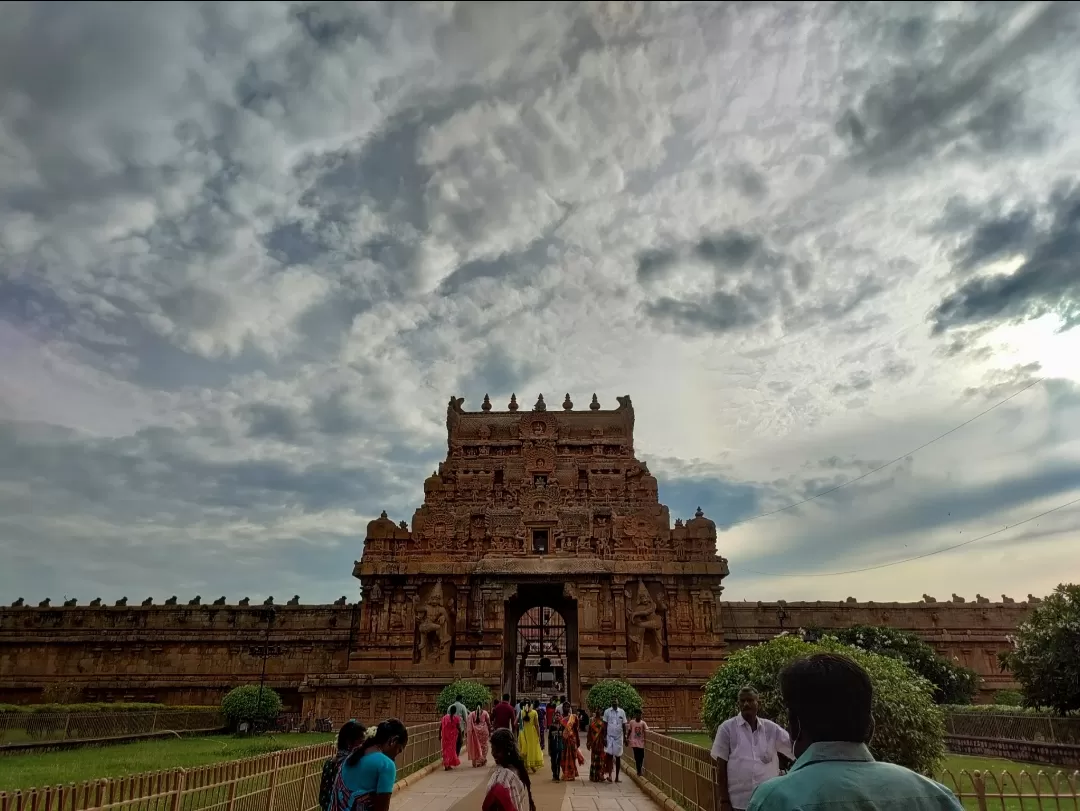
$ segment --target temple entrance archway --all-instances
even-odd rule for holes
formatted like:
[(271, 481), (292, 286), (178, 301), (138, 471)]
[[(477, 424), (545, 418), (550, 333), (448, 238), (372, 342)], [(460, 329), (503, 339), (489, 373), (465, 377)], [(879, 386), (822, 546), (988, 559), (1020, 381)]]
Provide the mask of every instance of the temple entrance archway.
[(515, 701), (521, 698), (547, 698), (553, 695), (566, 695), (571, 702), (576, 702), (579, 693), (578, 670), (578, 629), (576, 601), (564, 595), (561, 583), (519, 585), (516, 595), (505, 601), (503, 692), (510, 694)]

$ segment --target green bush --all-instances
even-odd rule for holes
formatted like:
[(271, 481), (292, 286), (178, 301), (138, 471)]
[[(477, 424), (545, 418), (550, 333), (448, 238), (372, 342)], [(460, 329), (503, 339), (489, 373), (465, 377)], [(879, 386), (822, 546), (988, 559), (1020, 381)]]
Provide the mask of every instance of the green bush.
[(445, 687), (440, 693), (437, 699), (437, 708), (440, 715), (445, 714), (449, 706), (454, 703), (456, 696), (461, 695), (463, 703), (469, 711), (475, 710), (477, 705), (489, 706), (492, 700), (492, 694), (488, 687), (479, 682), (471, 680), (458, 680)]
[(721, 722), (736, 714), (738, 692), (744, 686), (752, 686), (759, 692), (762, 715), (786, 727), (787, 717), (779, 687), (779, 674), (784, 667), (796, 659), (815, 653), (826, 652), (841, 653), (853, 659), (869, 673), (874, 689), (872, 710), (876, 727), (869, 747), (877, 759), (898, 764), (926, 774), (933, 774), (944, 758), (944, 727), (942, 710), (933, 702), (933, 685), (906, 666), (900, 659), (875, 654), (842, 644), (833, 637), (824, 637), (813, 643), (804, 641), (796, 636), (781, 636), (767, 642), (743, 649), (730, 656), (706, 684), (702, 707), (702, 719), (707, 733), (713, 733)]
[(1051, 708), (1039, 707), (1030, 707), (1019, 705), (1010, 705), (1006, 706), (993, 704), (983, 705), (944, 705), (942, 709), (955, 714), (991, 714), (1045, 716), (1050, 717), (1064, 717), (1059, 713)]
[(1017, 707), (1023, 706), (1024, 696), (1020, 691), (1007, 689), (996, 691), (993, 696), (993, 704), (998, 706)]
[(1001, 665), (1010, 670), (1023, 688), (1026, 705), (1052, 707), (1061, 715), (1080, 710), (1080, 599), (1080, 584), (1061, 584), (1040, 603), (1035, 605), (1029, 617), (1018, 626), (1012, 650), (1000, 654)]
[(624, 709), (629, 718), (635, 711), (643, 709), (643, 703), (640, 695), (632, 685), (625, 681), (611, 679), (613, 680), (601, 680), (591, 687), (586, 698), (586, 705), (591, 713), (610, 707), (612, 698), (618, 698), (619, 706)]
[(934, 685), (934, 699), (937, 704), (971, 704), (978, 690), (979, 678), (975, 671), (961, 665), (953, 659), (939, 656), (933, 648), (914, 633), (893, 628), (876, 626), (855, 626), (826, 633), (844, 644), (853, 646), (869, 652), (900, 659), (911, 669)]
[(282, 705), (280, 697), (272, 688), (256, 685), (244, 685), (231, 690), (222, 700), (221, 711), (230, 728), (234, 729), (244, 722), (257, 721), (268, 722), (273, 720), (281, 713)]
[(214, 711), (220, 709), (215, 706), (193, 705), (167, 705), (156, 703), (115, 703), (95, 702), (93, 703), (61, 704), (52, 703), (19, 705), (0, 704), (0, 713), (15, 713), (19, 714), (38, 713), (125, 713)]

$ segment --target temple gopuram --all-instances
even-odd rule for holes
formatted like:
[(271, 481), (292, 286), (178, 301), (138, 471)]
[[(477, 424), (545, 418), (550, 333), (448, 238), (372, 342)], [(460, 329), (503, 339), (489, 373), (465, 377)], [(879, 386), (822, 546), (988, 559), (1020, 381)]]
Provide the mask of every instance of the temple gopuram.
[(651, 724), (696, 727), (702, 686), (729, 653), (802, 627), (887, 626), (915, 632), (938, 652), (974, 669), (982, 677), (980, 701), (1016, 684), (996, 660), (1036, 600), (923, 596), (920, 602), (826, 601), (721, 602), (728, 561), (717, 554), (717, 526), (701, 513), (673, 522), (658, 498), (657, 481), (634, 453), (634, 410), (629, 397), (618, 398), (618, 408), (605, 411), (594, 395), (587, 409), (575, 409), (568, 394), (560, 409), (549, 410), (542, 396), (526, 411), (512, 397), (505, 411), (495, 411), (486, 395), (479, 411), (466, 411), (457, 397), (447, 404), (447, 456), (424, 484), (424, 502), (408, 522), (384, 515), (369, 523), (361, 560), (353, 568), (363, 594), (327, 605), (304, 605), (296, 595), (285, 602), (215, 599), (118, 600), (14, 602), (0, 611), (0, 703), (36, 703), (62, 693), (67, 701), (145, 701), (192, 705), (217, 704), (231, 687), (263, 682), (280, 693), (287, 709), (316, 717), (433, 721), (437, 692), (456, 678), (470, 678), (521, 698), (565, 694), (580, 703), (591, 685), (604, 678), (629, 679), (643, 696)]
[(634, 412), (630, 397), (619, 397), (616, 410), (602, 410), (595, 395), (588, 409), (575, 410), (568, 394), (559, 410), (549, 410), (541, 394), (531, 410), (522, 411), (513, 396), (505, 411), (495, 411), (486, 395), (480, 411), (464, 411), (462, 399), (451, 398), (447, 409), (448, 457), (424, 483), (425, 500), (407, 525), (383, 516), (369, 524), (363, 555), (353, 571), (363, 588), (358, 634), (363, 641), (350, 656), (348, 673), (307, 679), (305, 705), (318, 714), (338, 715), (369, 694), (377, 715), (393, 712), (413, 717), (431, 704), (437, 691), (456, 678), (477, 679), (496, 691), (529, 697), (558, 688), (576, 703), (597, 680), (616, 677), (631, 680), (647, 697), (654, 717), (696, 716), (702, 686), (724, 659), (725, 643), (719, 605), (728, 562), (716, 553), (716, 525), (701, 514), (672, 525), (667, 508), (658, 501), (657, 481), (633, 452)]

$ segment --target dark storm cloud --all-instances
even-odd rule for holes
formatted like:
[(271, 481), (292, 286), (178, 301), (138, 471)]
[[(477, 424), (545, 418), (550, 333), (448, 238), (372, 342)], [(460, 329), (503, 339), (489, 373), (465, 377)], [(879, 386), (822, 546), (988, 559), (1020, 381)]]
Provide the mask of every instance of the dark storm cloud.
[(1020, 209), (1002, 218), (996, 217), (977, 226), (959, 252), (961, 266), (967, 268), (1000, 257), (1023, 255), (1023, 262), (1015, 271), (974, 277), (965, 282), (942, 301), (931, 315), (934, 333), (941, 333), (956, 327), (987, 325), (1028, 320), (1050, 314), (1059, 315), (1067, 329), (1080, 323), (1080, 186), (1058, 188), (1046, 201), (1043, 212), (1045, 225), (1035, 226), (1027, 209)]
[(296, 441), (301, 433), (302, 427), (297, 414), (292, 410), (283, 406), (265, 403), (253, 403), (241, 409), (240, 416), (246, 419), (248, 424), (248, 436), (255, 438), (272, 438), (291, 443)]
[(696, 333), (702, 330), (721, 333), (758, 324), (792, 306), (797, 295), (807, 292), (812, 274), (810, 266), (768, 246), (761, 235), (730, 229), (719, 234), (703, 236), (695, 243), (681, 250), (663, 248), (646, 251), (638, 255), (638, 280), (649, 290), (649, 282), (661, 282), (682, 263), (690, 262), (694, 273), (709, 273), (714, 289), (698, 298), (679, 298), (662, 295), (645, 303), (644, 311), (654, 322), (677, 332)]
[[(925, 49), (925, 21), (912, 20), (905, 41), (908, 53), (891, 75), (866, 89), (856, 103), (839, 118), (836, 131), (848, 145), (852, 158), (871, 169), (900, 169), (916, 159), (975, 152), (990, 153), (1037, 148), (1045, 142), (1047, 122), (1036, 123), (1029, 117), (1018, 83), (1026, 58), (1060, 43), (1076, 29), (1078, 18), (1075, 7), (1068, 3), (1032, 4), (1027, 10), (1013, 3), (979, 5), (976, 18), (941, 29), (950, 40), (932, 51)], [(929, 59), (923, 51), (940, 55)]]

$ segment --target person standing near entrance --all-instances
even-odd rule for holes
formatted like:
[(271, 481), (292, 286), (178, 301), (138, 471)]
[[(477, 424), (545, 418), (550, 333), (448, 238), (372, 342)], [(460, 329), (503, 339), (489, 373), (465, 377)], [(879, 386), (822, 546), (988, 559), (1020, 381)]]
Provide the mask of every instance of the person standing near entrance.
[(563, 720), (560, 708), (549, 705), (548, 710), (554, 710), (547, 728), (548, 739), (547, 743), (553, 782), (560, 782), (561, 776), (561, 760), (563, 745), (563, 729), (562, 724)]
[(501, 701), (497, 702), (493, 708), (491, 714), (491, 722), (493, 730), (500, 729), (508, 729), (516, 733), (516, 723), (514, 707), (510, 703), (510, 694), (504, 694)]
[(450, 706), (454, 708), (456, 717), (459, 722), (458, 736), (456, 742), (456, 752), (459, 757), (462, 749), (466, 734), (466, 718), (469, 711), (465, 706), (463, 702), (463, 696), (459, 694), (455, 698), (454, 703)]
[(718, 761), (718, 779), (720, 795), (720, 811), (744, 811), (748, 806), (755, 789), (767, 780), (780, 775), (778, 753), (793, 760), (791, 740), (786, 730), (772, 721), (758, 717), (759, 703), (758, 693), (751, 687), (743, 687), (738, 696), (739, 714), (723, 722), (718, 728), (711, 751), (712, 757)]
[(613, 697), (609, 708), (605, 712), (603, 718), (606, 725), (606, 736), (605, 753), (609, 759), (613, 761), (614, 782), (620, 782), (621, 764), (621, 758), (624, 750), (627, 719), (626, 712), (619, 706), (618, 697)]

